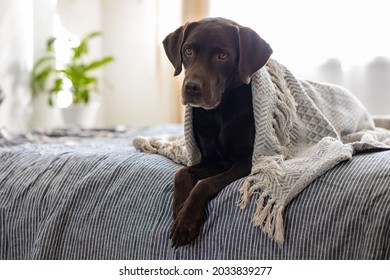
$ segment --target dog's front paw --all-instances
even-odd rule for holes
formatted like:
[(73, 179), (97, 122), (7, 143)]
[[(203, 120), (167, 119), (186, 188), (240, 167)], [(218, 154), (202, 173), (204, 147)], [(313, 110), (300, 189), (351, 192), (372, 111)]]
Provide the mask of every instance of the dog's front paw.
[(200, 232), (201, 223), (197, 223), (191, 222), (178, 218), (174, 220), (173, 225), (171, 231), (170, 237), (172, 241), (172, 247), (176, 248), (180, 246), (184, 246), (189, 244), (197, 238)]
[(183, 246), (189, 244), (197, 238), (200, 233), (200, 230), (203, 223), (205, 217), (205, 213), (202, 209), (198, 209), (198, 211), (185, 211), (189, 209), (184, 206), (178, 214), (176, 218), (174, 219), (173, 224), (171, 229), (170, 238), (172, 241), (172, 247), (176, 247)]
[(173, 204), (172, 205), (173, 219), (176, 220), (183, 206), (183, 203), (187, 197), (185, 197), (179, 194), (174, 194)]

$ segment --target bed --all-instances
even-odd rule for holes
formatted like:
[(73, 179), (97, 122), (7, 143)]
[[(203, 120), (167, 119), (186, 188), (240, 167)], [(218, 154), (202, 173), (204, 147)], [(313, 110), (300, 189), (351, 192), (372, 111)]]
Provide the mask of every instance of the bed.
[(22, 135), (9, 135), (3, 130), (0, 137), (0, 259), (124, 259), (129, 260), (198, 259), (307, 259), (390, 259), (390, 151), (358, 154), (348, 161), (344, 161), (314, 181), (289, 204), (285, 212), (285, 242), (282, 246), (277, 244), (252, 223), (252, 215), (257, 203), (254, 198), (247, 209), (241, 210), (237, 205), (240, 195), (238, 190), (244, 178), (229, 185), (208, 205), (208, 217), (197, 240), (189, 246), (172, 248), (169, 236), (174, 173), (181, 166), (160, 155), (141, 153), (131, 145), (131, 139), (138, 135), (144, 136), (179, 133), (183, 130), (179, 123), (145, 128), (118, 127), (104, 130), (90, 130), (75, 128), (31, 131)]

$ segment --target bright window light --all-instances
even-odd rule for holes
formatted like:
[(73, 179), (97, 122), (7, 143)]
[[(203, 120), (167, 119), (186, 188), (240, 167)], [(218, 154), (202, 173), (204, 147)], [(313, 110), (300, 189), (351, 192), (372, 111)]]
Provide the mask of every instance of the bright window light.
[[(64, 69), (64, 65), (70, 61), (71, 53), (71, 49), (80, 45), (80, 41), (74, 34), (70, 33), (67, 29), (62, 26), (59, 15), (55, 14), (53, 17), (53, 36), (57, 39), (54, 43), (54, 50), (56, 58), (56, 69), (60, 70)], [(72, 84), (70, 80), (64, 76), (63, 79), (63, 91), (60, 91), (57, 96), (56, 103), (59, 108), (65, 108), (71, 105), (73, 99), (72, 95), (70, 91)]]
[(259, 33), (265, 40), (269, 42), (274, 51), (273, 56), (287, 66), (297, 69), (317, 66), (332, 58), (340, 60), (344, 68), (356, 64), (363, 64), (372, 59), (379, 56), (390, 57), (390, 37), (387, 30), (390, 25), (390, 18), (388, 14), (388, 1), (382, 0), (319, 0), (315, 1), (311, 0), (242, 0), (238, 1), (210, 0), (210, 16), (217, 16), (226, 17), (236, 21), (241, 24), (250, 27)]
[(65, 108), (69, 107), (72, 103), (73, 99), (72, 94), (70, 91), (64, 91), (66, 90), (58, 92), (57, 98), (56, 100), (58, 108)]

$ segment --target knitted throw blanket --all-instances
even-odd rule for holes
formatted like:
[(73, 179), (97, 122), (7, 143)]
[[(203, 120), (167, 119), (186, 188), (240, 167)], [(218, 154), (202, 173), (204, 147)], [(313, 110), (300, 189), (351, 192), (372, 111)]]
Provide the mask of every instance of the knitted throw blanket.
[[(286, 207), (307, 185), (340, 162), (351, 158), (354, 153), (373, 149), (377, 150), (390, 148), (390, 131), (375, 127), (373, 120), (362, 104), (350, 93), (343, 88), (332, 85), (297, 80), (289, 70), (271, 58), (265, 67), (256, 72), (252, 79), (253, 107), (256, 133), (252, 161), (252, 170), (240, 189), (241, 194), (240, 207), (245, 208), (253, 197), (257, 198), (257, 207), (253, 217), (254, 224), (260, 228), (281, 245), (284, 241), (284, 227), (283, 214)], [(181, 164), (190, 165), (198, 163), (202, 159), (192, 131), (192, 109), (187, 105), (185, 113), (184, 137), (156, 138), (136, 137), (133, 142), (134, 146), (142, 151), (162, 154)]]

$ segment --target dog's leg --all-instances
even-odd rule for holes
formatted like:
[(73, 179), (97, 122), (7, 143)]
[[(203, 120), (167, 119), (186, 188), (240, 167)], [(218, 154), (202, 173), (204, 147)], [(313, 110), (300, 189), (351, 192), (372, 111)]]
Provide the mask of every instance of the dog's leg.
[(191, 191), (199, 180), (216, 175), (224, 171), (222, 168), (216, 167), (203, 162), (196, 165), (187, 167), (183, 167), (176, 172), (174, 179), (173, 207), (173, 218), (175, 219), (181, 208), (183, 204), (188, 197)]
[(229, 170), (209, 178), (198, 181), (183, 204), (174, 221), (170, 237), (172, 240), (173, 247), (183, 246), (192, 242), (199, 234), (202, 225), (206, 215), (206, 209), (208, 202), (216, 196), (224, 187), (238, 179), (248, 175), (250, 173), (251, 163), (251, 159), (246, 159), (239, 162), (236, 162)]

